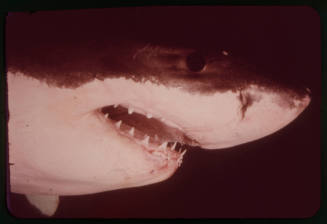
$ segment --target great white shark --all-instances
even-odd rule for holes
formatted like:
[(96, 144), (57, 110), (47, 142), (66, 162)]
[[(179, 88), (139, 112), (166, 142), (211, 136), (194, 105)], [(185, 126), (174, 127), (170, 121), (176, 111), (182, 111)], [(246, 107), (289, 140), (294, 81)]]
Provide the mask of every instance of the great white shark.
[[(233, 57), (233, 53), (225, 50), (201, 51), (197, 49), (159, 45), (129, 40), (121, 44), (109, 44), (97, 49), (90, 49), (88, 53), (78, 59), (73, 59), (58, 61), (54, 64), (42, 60), (42, 55), (39, 62), (12, 56), (8, 47), (7, 60), (8, 108), (9, 114), (8, 127), (10, 186), (11, 192), (27, 195), (27, 199), (44, 214), (50, 216), (54, 214), (59, 204), (59, 197), (63, 195), (82, 195), (147, 185), (163, 181), (171, 177), (182, 164), (187, 149), (194, 147), (209, 150), (228, 148), (256, 140), (276, 132), (297, 118), (310, 102), (310, 90), (304, 86), (289, 85), (263, 76), (254, 70), (244, 61)], [(75, 48), (87, 53), (86, 47), (81, 45)], [(55, 69), (67, 71), (63, 74), (57, 74)], [(42, 69), (38, 68), (43, 62)], [(76, 60), (76, 63), (67, 63)]]

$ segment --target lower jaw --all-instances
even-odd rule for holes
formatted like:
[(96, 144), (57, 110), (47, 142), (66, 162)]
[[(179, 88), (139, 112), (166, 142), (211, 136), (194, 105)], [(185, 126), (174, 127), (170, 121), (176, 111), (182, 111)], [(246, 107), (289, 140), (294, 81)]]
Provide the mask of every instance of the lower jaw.
[[(179, 167), (182, 162), (183, 156), (186, 152), (186, 148), (182, 152), (182, 144), (177, 142), (176, 140), (181, 138), (182, 132), (178, 133), (173, 131), (164, 137), (164, 136), (159, 137), (160, 129), (158, 134), (152, 132), (151, 136), (137, 129), (137, 126), (133, 127), (121, 120), (113, 119), (110, 114), (103, 113), (102, 108), (96, 112), (100, 119), (109, 126), (111, 130), (115, 132), (122, 141), (127, 141), (131, 144), (131, 148), (141, 149), (146, 154), (148, 159), (154, 161), (156, 165), (157, 169), (163, 169), (169, 167)], [(167, 139), (175, 139), (168, 142)], [(122, 108), (119, 105), (118, 108)], [(189, 139), (183, 137), (187, 140)]]
[(171, 147), (165, 146), (161, 148), (160, 147), (159, 145), (153, 144), (144, 145), (144, 144), (141, 140), (134, 138), (130, 136), (126, 133), (122, 133), (118, 132), (121, 138), (127, 138), (130, 142), (135, 148), (141, 148), (150, 160), (154, 161), (156, 165), (156, 170), (160, 170), (165, 169), (169, 167), (177, 167), (181, 166), (183, 158), (186, 152), (186, 149), (182, 150), (176, 151), (175, 152), (171, 145)]

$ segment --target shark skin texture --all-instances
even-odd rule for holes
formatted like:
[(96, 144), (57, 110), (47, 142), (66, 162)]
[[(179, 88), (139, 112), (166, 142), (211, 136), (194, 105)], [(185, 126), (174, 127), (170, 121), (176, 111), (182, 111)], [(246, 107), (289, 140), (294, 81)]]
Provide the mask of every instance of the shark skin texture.
[[(32, 205), (39, 209), (43, 215), (52, 216), (59, 207), (59, 196), (92, 194), (106, 191), (143, 186), (164, 181), (171, 177), (183, 163), (183, 157), (189, 148), (200, 148), (204, 150), (216, 150), (232, 147), (254, 141), (276, 132), (295, 120), (310, 104), (310, 90), (304, 86), (293, 86), (262, 77), (240, 60), (233, 58), (231, 52), (223, 51), (213, 53), (209, 52), (200, 52), (195, 49), (170, 47), (135, 41), (129, 41), (116, 45), (107, 45), (99, 54), (109, 51), (107, 70), (82, 71), (74, 70), (74, 65), (66, 65), (67, 74), (51, 77), (51, 70), (43, 71), (46, 76), (15, 65), (15, 59), (9, 56), (7, 77), (9, 117), (8, 125), (10, 176), (10, 190), (15, 193), (24, 194)], [(103, 66), (103, 62), (95, 57), (86, 64), (91, 68)], [(75, 62), (83, 64), (83, 59)], [(90, 74), (84, 76), (79, 73)]]

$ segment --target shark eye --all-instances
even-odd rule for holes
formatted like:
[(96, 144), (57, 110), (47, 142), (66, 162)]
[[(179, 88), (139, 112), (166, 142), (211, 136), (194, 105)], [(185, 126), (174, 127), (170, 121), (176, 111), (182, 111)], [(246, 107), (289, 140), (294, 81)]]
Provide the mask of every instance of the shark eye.
[(200, 54), (196, 52), (189, 54), (186, 59), (186, 63), (189, 70), (193, 72), (198, 72), (202, 71), (206, 63), (204, 57)]

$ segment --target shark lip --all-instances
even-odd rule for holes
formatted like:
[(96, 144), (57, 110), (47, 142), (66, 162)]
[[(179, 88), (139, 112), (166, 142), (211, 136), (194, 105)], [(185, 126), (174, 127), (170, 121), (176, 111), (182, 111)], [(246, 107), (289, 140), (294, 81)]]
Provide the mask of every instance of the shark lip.
[(121, 105), (115, 104), (113, 105), (105, 106), (100, 109), (101, 114), (107, 122), (111, 123), (117, 133), (123, 137), (126, 138), (139, 145), (154, 158), (157, 159), (169, 161), (175, 161), (180, 167), (183, 157), (186, 152), (187, 143), (192, 141), (181, 129), (165, 119), (156, 117), (149, 113), (144, 113), (134, 109), (132, 107), (128, 107)]

